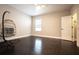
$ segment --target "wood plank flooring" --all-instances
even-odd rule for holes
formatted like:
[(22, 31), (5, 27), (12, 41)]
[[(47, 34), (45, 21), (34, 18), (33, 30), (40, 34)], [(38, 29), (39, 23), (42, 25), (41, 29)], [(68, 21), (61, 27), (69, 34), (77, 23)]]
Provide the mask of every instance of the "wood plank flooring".
[(11, 44), (12, 46), (13, 47), (9, 46), (11, 47), (5, 47), (4, 44), (6, 43), (2, 42), (0, 44), (0, 55), (78, 55), (79, 53), (79, 48), (77, 47), (76, 46), (73, 42), (59, 39), (51, 38), (38, 37), (34, 36), (31, 36), (29, 37), (18, 39), (7, 41), (13, 44)]

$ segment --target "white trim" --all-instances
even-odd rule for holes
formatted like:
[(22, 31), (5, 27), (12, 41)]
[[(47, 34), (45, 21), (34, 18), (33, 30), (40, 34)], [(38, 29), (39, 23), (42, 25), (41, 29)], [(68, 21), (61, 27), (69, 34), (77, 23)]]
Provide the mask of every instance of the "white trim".
[[(20, 36), (16, 37), (18, 36), (8, 37), (7, 36), (6, 40), (12, 40), (20, 38), (27, 37), (31, 36), (31, 34), (27, 34), (29, 35)], [(2, 40), (1, 38), (0, 42), (4, 41)]]
[[(54, 38), (63, 40), (67, 40), (68, 39), (66, 39), (59, 37), (50, 36), (42, 35), (38, 35), (32, 34), (32, 36), (44, 37), (49, 38)], [(73, 41), (71, 40), (69, 40), (69, 41)]]
[(11, 40), (21, 38), (31, 36), (31, 34), (27, 34), (29, 35), (19, 36), (17, 38), (17, 36), (6, 38), (6, 40)]
[(36, 36), (43, 37), (52, 38), (63, 39), (60, 37), (55, 37), (51, 36), (41, 35), (33, 35), (32, 33), (32, 36)]
[(77, 47), (79, 47), (79, 43), (77, 41)]
[(77, 47), (79, 47), (79, 44), (77, 44)]
[[(56, 37), (43, 35), (39, 35), (29, 34), (28, 35), (20, 36), (16, 37), (18, 36), (9, 37), (5, 39), (8, 40), (12, 40), (25, 37), (34, 36), (42, 37), (53, 38), (65, 40), (67, 40), (60, 37)], [(0, 42), (4, 41), (0, 39)]]

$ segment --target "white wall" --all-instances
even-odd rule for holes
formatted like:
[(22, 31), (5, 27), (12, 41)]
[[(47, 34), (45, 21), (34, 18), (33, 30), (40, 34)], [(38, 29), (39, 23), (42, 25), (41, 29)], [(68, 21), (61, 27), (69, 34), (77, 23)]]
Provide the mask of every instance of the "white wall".
[(70, 11), (65, 11), (61, 12), (53, 13), (42, 15), (40, 16), (42, 21), (42, 31), (40, 32), (36, 32), (34, 29), (35, 17), (36, 17), (38, 16), (33, 17), (33, 19), (32, 22), (33, 20), (32, 26), (33, 24), (32, 29), (32, 35), (38, 36), (42, 36), (55, 37), (60, 37), (61, 35), (61, 17), (64, 16), (71, 14), (68, 12)]
[(1, 20), (3, 12), (6, 10), (10, 11), (10, 14), (6, 14), (5, 19), (9, 19), (13, 20), (16, 26), (16, 35), (14, 37), (10, 37), (13, 38), (26, 36), (30, 34), (31, 34), (31, 17), (27, 15), (26, 15), (18, 10), (14, 8), (7, 5), (0, 5), (0, 20)]

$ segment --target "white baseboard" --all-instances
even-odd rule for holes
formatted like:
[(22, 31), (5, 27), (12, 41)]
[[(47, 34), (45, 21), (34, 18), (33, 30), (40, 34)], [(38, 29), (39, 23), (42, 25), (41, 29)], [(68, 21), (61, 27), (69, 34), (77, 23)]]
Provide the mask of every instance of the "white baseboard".
[(29, 35), (19, 36), (17, 38), (17, 36), (6, 38), (6, 40), (9, 40), (21, 38), (31, 36), (31, 34), (27, 34)]
[[(7, 37), (6, 40), (12, 40), (21, 38), (26, 37), (32, 36), (30, 35), (32, 34), (27, 34), (29, 35), (19, 36)], [(0, 42), (4, 41), (2, 40), (4, 39), (0, 39)]]
[(41, 35), (33, 35), (32, 33), (32, 36), (37, 36), (42, 37), (53, 38), (61, 39), (61, 37), (55, 37), (51, 36)]
[[(32, 34), (32, 36), (44, 37), (49, 38), (54, 38), (63, 40), (67, 40), (68, 39), (64, 39), (60, 37), (49, 36), (43, 35), (36, 35)], [(70, 40), (68, 41), (73, 41), (71, 40)]]
[[(16, 37), (18, 36), (9, 37), (5, 39), (8, 40), (12, 40), (21, 38), (25, 37), (34, 36), (45, 37), (50, 38), (54, 38), (58, 39), (67, 40), (60, 37), (56, 37), (43, 35), (39, 35), (29, 34), (28, 35), (20, 36)], [(0, 42), (4, 41), (2, 40), (4, 39), (0, 39)]]
[(79, 42), (77, 42), (77, 47), (79, 47)]

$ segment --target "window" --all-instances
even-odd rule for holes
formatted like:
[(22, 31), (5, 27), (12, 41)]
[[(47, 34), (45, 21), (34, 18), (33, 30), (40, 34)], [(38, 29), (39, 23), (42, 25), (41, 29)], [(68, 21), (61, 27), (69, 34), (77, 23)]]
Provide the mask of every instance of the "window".
[(41, 18), (39, 17), (35, 17), (35, 31), (41, 31)]

